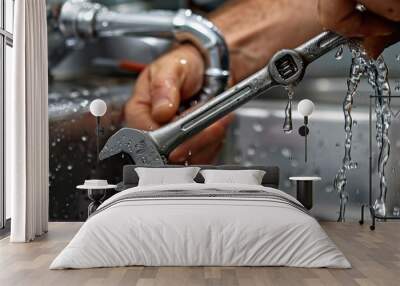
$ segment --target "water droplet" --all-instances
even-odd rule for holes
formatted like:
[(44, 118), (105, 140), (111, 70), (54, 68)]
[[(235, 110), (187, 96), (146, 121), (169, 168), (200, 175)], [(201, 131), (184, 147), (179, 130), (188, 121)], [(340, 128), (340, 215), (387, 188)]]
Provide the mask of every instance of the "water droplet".
[(330, 193), (334, 191), (334, 187), (332, 186), (328, 186), (325, 188), (325, 192)]
[(284, 120), (283, 129), (284, 133), (288, 134), (292, 132), (293, 128), (292, 117), (292, 99), (294, 94), (294, 90), (292, 85), (288, 85), (290, 86), (285, 86), (285, 88), (287, 92), (288, 99), (286, 107), (284, 112), (285, 116)]
[(357, 169), (358, 167), (358, 163), (356, 162), (351, 162), (349, 165), (349, 169)]
[(357, 126), (358, 124), (359, 123), (355, 120), (353, 120), (353, 126)]
[(68, 169), (69, 171), (73, 169), (73, 166), (72, 165), (68, 165), (67, 167), (67, 171)]
[(188, 152), (188, 156), (191, 156), (192, 155), (192, 151), (190, 149)]
[(253, 164), (249, 161), (245, 161), (244, 164), (245, 167), (251, 166)]
[(56, 142), (53, 141), (51, 144), (52, 147), (56, 146)]
[(241, 156), (237, 155), (239, 156), (235, 156), (234, 159), (235, 163), (240, 163), (242, 160)]
[(257, 123), (253, 124), (253, 130), (258, 133), (261, 133), (263, 131), (263, 127), (260, 123)]
[(400, 216), (400, 207), (396, 206), (394, 206), (393, 209), (393, 216)]
[(335, 54), (335, 59), (339, 61), (340, 60), (343, 58), (344, 48), (343, 44), (342, 46), (341, 44)]
[(86, 137), (88, 136), (82, 136), (81, 139), (83, 142), (86, 142), (88, 138)]
[(83, 100), (80, 104), (80, 106), (85, 107), (89, 104), (89, 101), (87, 100)]
[(284, 180), (284, 187), (287, 188), (291, 187), (291, 181), (289, 180)]
[(70, 97), (72, 98), (76, 98), (79, 97), (80, 93), (78, 91), (74, 91), (70, 93)]
[(396, 56), (396, 60), (399, 61), (400, 61), (400, 54), (397, 54)]
[(256, 149), (253, 147), (249, 147), (247, 151), (247, 155), (252, 156), (254, 156), (256, 152)]
[(286, 148), (282, 148), (281, 151), (282, 156), (286, 158), (290, 158), (292, 157), (292, 153), (290, 149)]

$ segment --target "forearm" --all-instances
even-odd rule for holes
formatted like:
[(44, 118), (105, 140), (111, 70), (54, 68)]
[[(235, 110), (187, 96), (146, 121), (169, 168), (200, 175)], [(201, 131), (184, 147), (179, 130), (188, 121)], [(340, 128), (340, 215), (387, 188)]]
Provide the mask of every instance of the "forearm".
[(318, 18), (317, 4), (318, 0), (237, 0), (228, 3), (210, 15), (210, 18), (222, 32), (227, 42), (230, 54), (232, 80), (234, 83), (248, 76), (266, 65), (272, 55), (277, 51), (284, 48), (294, 48), (322, 31)]

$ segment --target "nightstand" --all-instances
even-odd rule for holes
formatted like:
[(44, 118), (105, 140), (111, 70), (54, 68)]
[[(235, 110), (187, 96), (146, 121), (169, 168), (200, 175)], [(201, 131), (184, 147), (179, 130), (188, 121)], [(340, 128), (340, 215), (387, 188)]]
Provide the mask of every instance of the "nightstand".
[(296, 181), (297, 185), (296, 196), (297, 200), (303, 204), (306, 209), (310, 210), (313, 206), (313, 182), (315, 181), (319, 181), (322, 179), (319, 177), (314, 177), (300, 176), (298, 177), (290, 177), (289, 180)]
[(85, 180), (84, 184), (76, 187), (77, 189), (82, 190), (82, 189), (87, 190), (88, 196), (91, 202), (88, 207), (88, 217), (94, 212), (96, 211), (103, 201), (106, 195), (108, 189), (115, 189), (117, 185), (109, 185), (107, 181), (108, 180), (99, 180), (93, 179), (91, 180)]

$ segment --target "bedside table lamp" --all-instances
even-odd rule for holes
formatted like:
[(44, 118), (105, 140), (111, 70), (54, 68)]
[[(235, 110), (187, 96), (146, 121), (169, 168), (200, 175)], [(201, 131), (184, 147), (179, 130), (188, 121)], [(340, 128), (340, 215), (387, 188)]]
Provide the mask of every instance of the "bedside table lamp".
[(312, 113), (314, 110), (314, 104), (311, 100), (306, 99), (302, 100), (298, 103), (298, 111), (304, 118), (304, 125), (299, 128), (299, 134), (305, 138), (305, 162), (307, 162), (307, 137), (309, 133), (308, 124), (308, 118)]
[[(89, 198), (91, 202), (88, 207), (88, 216), (95, 212), (100, 205), (106, 197), (106, 193), (108, 189), (114, 189), (117, 187), (114, 185), (108, 184), (107, 180), (103, 180), (96, 178), (95, 179), (85, 180), (84, 184), (77, 186), (77, 190), (86, 190)], [(96, 117), (96, 143), (97, 151), (96, 172), (96, 176), (100, 175), (98, 171), (99, 165), (100, 136), (105, 132), (101, 126), (101, 117), (106, 113), (107, 109), (107, 105), (102, 99), (96, 99), (91, 102), (89, 109), (91, 114)]]
[(96, 117), (96, 134), (97, 160), (97, 166), (98, 168), (99, 161), (100, 137), (104, 132), (104, 131), (101, 127), (101, 117), (105, 114), (107, 110), (107, 106), (105, 102), (100, 99), (96, 99), (91, 102), (91, 103), (89, 108), (92, 115)]

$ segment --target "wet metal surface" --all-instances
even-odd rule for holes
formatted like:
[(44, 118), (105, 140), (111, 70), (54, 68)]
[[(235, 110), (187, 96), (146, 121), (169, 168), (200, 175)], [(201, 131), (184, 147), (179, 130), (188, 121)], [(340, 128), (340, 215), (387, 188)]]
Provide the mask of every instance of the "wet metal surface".
[[(314, 192), (314, 206), (311, 212), (319, 218), (336, 221), (339, 213), (339, 197), (333, 186), (334, 177), (341, 163), (343, 155), (343, 115), (340, 104), (334, 105), (329, 104), (317, 105), (316, 109), (310, 118), (309, 155), (307, 164), (304, 160), (304, 153), (303, 138), (298, 133), (298, 129), (303, 123), (303, 119), (297, 112), (293, 112), (293, 132), (289, 134), (283, 132), (281, 123), (284, 119), (284, 111), (285, 101), (254, 101), (237, 111), (235, 121), (227, 139), (225, 147), (223, 161), (227, 163), (250, 165), (276, 165), (280, 167), (280, 188), (290, 194), (295, 196), (296, 185), (288, 179), (292, 176), (320, 176), (323, 181), (315, 183)], [(348, 174), (347, 188), (349, 192), (346, 214), (348, 221), (359, 219), (360, 213), (360, 205), (368, 201), (368, 180), (369, 176), (368, 163), (368, 106), (355, 106), (353, 113), (353, 122), (357, 122), (353, 129), (353, 144), (352, 157), (358, 162), (359, 167)], [(400, 135), (393, 132), (390, 135), (396, 149), (389, 160), (387, 168), (393, 171), (387, 173), (387, 179), (389, 188), (387, 202), (390, 215), (395, 207), (400, 205), (400, 183), (395, 179), (400, 169), (399, 161)], [(374, 143), (373, 150), (373, 189), (376, 197), (379, 193), (379, 181), (377, 173), (377, 148)], [(400, 128), (400, 120), (393, 120), (392, 126), (393, 130)], [(297, 106), (298, 101), (296, 99), (293, 106)]]
[[(86, 192), (76, 190), (75, 186), (81, 184), (84, 180), (98, 176), (95, 172), (96, 164), (96, 150), (95, 119), (89, 112), (89, 103), (96, 98), (101, 98), (107, 102), (108, 110), (106, 114), (102, 119), (102, 125), (105, 129), (104, 139), (120, 128), (122, 116), (121, 112), (123, 104), (131, 94), (132, 82), (116, 82), (104, 80), (92, 82), (88, 81), (84, 84), (78, 82), (56, 83), (50, 86), (49, 101), (49, 118), (50, 186), (49, 198), (50, 202), (50, 220), (64, 220), (75, 221), (84, 220), (87, 215), (87, 207), (89, 203)], [(102, 164), (99, 172), (101, 177), (112, 183), (118, 183), (121, 179), (121, 171), (124, 160), (113, 158)]]
[[(287, 96), (284, 89), (274, 89), (260, 100), (250, 102), (236, 112), (236, 119), (227, 137), (223, 151), (222, 162), (249, 165), (278, 165), (281, 169), (280, 188), (294, 196), (296, 186), (288, 180), (290, 176), (315, 175), (322, 177), (322, 181), (314, 184), (314, 207), (311, 212), (322, 219), (337, 220), (339, 208), (339, 198), (333, 187), (333, 180), (343, 157), (343, 123), (342, 101), (346, 91), (346, 79), (337, 75), (346, 75), (349, 69), (350, 57), (344, 53), (343, 60), (338, 63), (332, 53), (331, 58), (334, 63), (328, 61), (329, 55), (312, 65), (305, 81), (296, 87), (293, 102), (293, 133), (285, 134), (282, 129)], [(108, 103), (108, 113), (102, 124), (106, 127), (106, 138), (121, 126), (121, 106), (130, 97), (133, 80), (115, 81), (102, 79), (95, 81), (82, 80), (78, 82), (54, 83), (50, 88), (49, 104), (50, 136), (50, 220), (85, 220), (89, 202), (86, 193), (75, 190), (75, 186), (81, 183), (93, 174), (95, 159), (95, 120), (88, 112), (89, 101), (99, 96)], [(359, 219), (361, 203), (368, 202), (368, 105), (371, 88), (364, 80), (359, 87), (353, 108), (353, 139), (352, 158), (358, 162), (359, 168), (349, 173), (346, 188), (350, 193), (345, 217), (349, 220)], [(400, 183), (398, 179), (400, 167), (400, 133), (396, 132), (400, 127), (400, 99), (393, 99), (392, 104), (393, 115), (390, 136), (392, 151), (386, 166), (386, 178), (388, 187), (387, 200), (388, 213), (392, 214), (394, 208), (400, 206)], [(305, 98), (313, 100), (317, 108), (310, 118), (309, 157), (308, 163), (304, 164), (304, 139), (298, 135), (298, 128), (303, 124), (303, 120), (297, 112), (297, 102)], [(122, 166), (127, 159), (114, 158), (102, 164), (102, 176), (111, 183), (119, 183)], [(400, 89), (395, 87), (399, 85), (400, 67), (393, 54), (388, 55), (389, 75), (396, 95), (400, 95)], [(375, 139), (373, 141), (373, 188), (376, 198), (379, 194), (379, 181), (377, 173), (378, 155)]]

